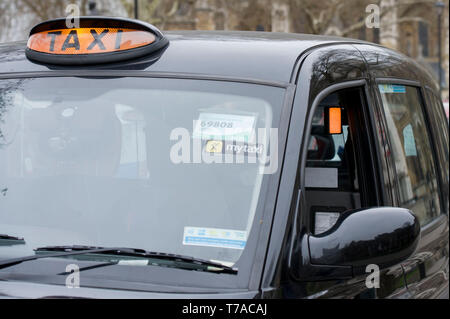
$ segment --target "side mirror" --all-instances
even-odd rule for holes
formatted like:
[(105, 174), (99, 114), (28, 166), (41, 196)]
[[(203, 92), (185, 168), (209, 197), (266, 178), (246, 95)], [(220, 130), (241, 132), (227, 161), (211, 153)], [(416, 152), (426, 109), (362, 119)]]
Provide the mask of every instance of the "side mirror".
[(375, 264), (381, 269), (394, 265), (408, 258), (416, 249), (420, 234), (420, 225), (418, 220), (408, 209), (392, 207), (381, 207), (349, 211), (343, 213), (332, 228), (325, 232), (315, 236), (311, 235), (304, 235), (301, 243), (302, 249), (309, 248), (309, 257), (304, 253), (300, 267), (304, 267), (301, 277), (328, 277), (334, 277), (339, 278), (353, 276), (365, 273), (366, 265)]

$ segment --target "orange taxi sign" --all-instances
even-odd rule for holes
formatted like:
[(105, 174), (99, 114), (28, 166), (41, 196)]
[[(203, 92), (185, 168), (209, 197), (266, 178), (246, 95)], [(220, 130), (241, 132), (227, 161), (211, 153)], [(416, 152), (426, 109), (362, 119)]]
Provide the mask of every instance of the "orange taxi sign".
[(157, 28), (149, 24), (136, 20), (117, 18), (89, 17), (80, 17), (79, 28), (67, 28), (65, 19), (58, 19), (45, 22), (34, 27), (30, 32), (26, 52), (28, 58), (39, 62), (60, 64), (93, 64), (113, 62), (139, 57), (150, 53), (166, 45), (168, 41)]
[(151, 44), (155, 41), (155, 37), (152, 33), (144, 31), (119, 28), (78, 28), (76, 29), (62, 29), (39, 32), (31, 35), (28, 41), (28, 48), (35, 51), (53, 54), (86, 54), (105, 53), (131, 49)]

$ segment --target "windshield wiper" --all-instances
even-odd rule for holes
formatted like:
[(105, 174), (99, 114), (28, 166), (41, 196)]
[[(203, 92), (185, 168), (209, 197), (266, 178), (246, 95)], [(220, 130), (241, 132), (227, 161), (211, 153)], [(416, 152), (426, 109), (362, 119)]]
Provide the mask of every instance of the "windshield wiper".
[(60, 253), (41, 255), (34, 255), (16, 258), (3, 260), (0, 261), (0, 269), (6, 268), (12, 266), (19, 264), (23, 262), (39, 259), (43, 258), (60, 257), (68, 256), (73, 255), (77, 255), (93, 253), (98, 253), (110, 251), (112, 249), (97, 249), (93, 247), (92, 249), (86, 248), (85, 250), (75, 251), (68, 251), (62, 252), (63, 250), (62, 249)]
[(0, 246), (9, 246), (21, 244), (25, 244), (25, 242), (24, 238), (13, 236), (12, 236), (5, 234), (0, 234)]
[[(201, 270), (213, 272), (236, 274), (237, 273), (237, 269), (218, 263), (193, 257), (174, 254), (147, 251), (142, 249), (128, 248), (110, 248), (72, 245), (74, 246), (48, 246), (35, 249), (36, 255), (0, 261), (0, 269), (6, 268), (18, 264), (22, 262), (45, 258), (60, 257), (91, 254), (103, 254), (121, 257), (134, 257), (170, 261), (171, 267), (194, 270)], [(46, 253), (48, 252), (56, 252), (54, 253)]]
[(0, 239), (11, 240), (18, 240), (23, 241), (24, 239), (19, 237), (7, 235), (5, 234), (0, 234)]

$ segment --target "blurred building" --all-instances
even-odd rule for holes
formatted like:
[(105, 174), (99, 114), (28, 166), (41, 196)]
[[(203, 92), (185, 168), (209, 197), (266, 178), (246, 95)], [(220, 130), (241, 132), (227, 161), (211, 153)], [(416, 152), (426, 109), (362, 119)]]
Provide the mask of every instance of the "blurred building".
[[(398, 50), (422, 63), (438, 80), (439, 71), (443, 73), (443, 98), (448, 100), (449, 66), (449, 39), (448, 10), (449, 0), (445, 1), (445, 8), (443, 12), (442, 31), (442, 57), (443, 65), (439, 69), (438, 56), (438, 34), (437, 11), (432, 1), (399, 0), (359, 1), (342, 0), (340, 6), (332, 7), (329, 1), (309, 0), (246, 0), (240, 1), (226, 0), (192, 0), (180, 1), (172, 0), (166, 1), (165, 5), (154, 9), (149, 17), (145, 4), (150, 2), (140, 0), (142, 11), (141, 19), (153, 19), (155, 24), (166, 30), (243, 30), (308, 33), (324, 34), (351, 37), (374, 42)], [(368, 14), (365, 9), (370, 3), (378, 3), (380, 10), (380, 28), (366, 28), (365, 20)]]
[[(438, 62), (438, 33), (437, 12), (434, 0), (253, 0), (138, 0), (139, 19), (152, 23), (164, 30), (243, 30), (323, 34), (357, 38), (376, 43), (398, 50), (413, 58), (430, 70), (437, 80), (440, 71), (444, 74), (444, 99), (448, 99), (449, 67), (449, 0), (444, 1), (446, 7), (443, 11), (442, 36), (442, 68)], [(65, 6), (74, 2), (80, 6), (82, 15), (105, 15), (134, 17), (134, 0), (0, 0), (0, 18), (4, 22), (0, 31), (0, 41), (7, 41), (25, 39), (29, 28), (40, 21), (65, 15)], [(366, 7), (371, 4), (376, 4), (380, 9), (380, 28), (366, 28), (367, 15)]]

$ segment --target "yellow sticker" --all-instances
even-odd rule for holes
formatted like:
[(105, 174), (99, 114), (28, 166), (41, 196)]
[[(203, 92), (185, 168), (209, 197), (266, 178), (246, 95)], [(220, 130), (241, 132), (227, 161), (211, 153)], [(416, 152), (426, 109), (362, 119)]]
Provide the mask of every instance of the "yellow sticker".
[(217, 141), (211, 140), (206, 143), (205, 151), (211, 153), (221, 153), (222, 151), (223, 145), (223, 141)]

